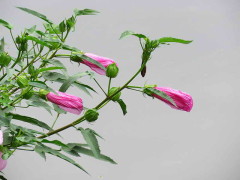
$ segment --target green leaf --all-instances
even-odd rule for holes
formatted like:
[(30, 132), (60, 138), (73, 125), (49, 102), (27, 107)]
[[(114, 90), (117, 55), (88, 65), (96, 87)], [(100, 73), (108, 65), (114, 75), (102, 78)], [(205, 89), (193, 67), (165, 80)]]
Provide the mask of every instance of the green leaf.
[(56, 145), (62, 147), (69, 147), (67, 145), (58, 140), (52, 140), (52, 141), (45, 139), (44, 139), (40, 142), (44, 143), (48, 143)]
[(61, 70), (64, 72), (66, 72), (67, 68), (65, 66), (61, 61), (54, 59), (50, 59), (48, 60), (47, 61), (47, 62), (56, 66), (64, 68)]
[(17, 8), (22, 10), (39, 18), (49, 23), (50, 24), (54, 23), (53, 22), (49, 20), (46, 16), (36, 11), (26, 8), (21, 7), (17, 7)]
[(2, 19), (0, 19), (0, 25), (2, 25), (10, 30), (14, 27), (9, 23), (7, 22)]
[(31, 40), (39, 44), (47, 47), (52, 48), (52, 46), (48, 43), (39, 38), (32, 36), (26, 36), (27, 41), (28, 40)]
[(33, 125), (35, 125), (48, 130), (52, 130), (52, 128), (51, 128), (45, 123), (36, 119), (31, 117), (25, 116), (18, 114), (9, 113), (10, 116), (11, 114), (12, 118), (13, 119), (18, 120), (29, 123)]
[(126, 31), (122, 33), (120, 37), (120, 39), (124, 38), (131, 35), (135, 36), (139, 38), (143, 38), (143, 39), (147, 38), (145, 35), (141, 34), (134, 33), (133, 31)]
[(96, 93), (96, 92), (92, 87), (85, 84), (81, 83), (77, 81), (76, 80), (73, 84), (74, 86), (80, 89), (89, 95), (91, 95), (89, 91), (87, 90), (89, 89), (94, 92)]
[(122, 99), (121, 99), (117, 100), (117, 101), (121, 108), (124, 115), (127, 113), (127, 110), (126, 107), (127, 109), (126, 105)]
[(98, 141), (95, 134), (91, 129), (87, 128), (88, 129), (79, 128), (79, 129), (81, 132), (85, 140), (89, 146), (93, 153), (96, 158), (100, 158), (100, 150), (99, 146)]
[(166, 94), (165, 92), (152, 88), (145, 88), (145, 90), (143, 90), (150, 94), (155, 94), (159, 96), (173, 104), (175, 107), (176, 105), (176, 104), (171, 97)]
[(88, 174), (88, 172), (84, 169), (72, 159), (63, 154), (56, 150), (42, 144), (35, 147), (35, 150), (36, 148), (38, 152), (42, 152), (51, 154), (64, 160), (74, 165), (82, 170)]
[(46, 85), (44, 82), (40, 81), (31, 81), (33, 82), (29, 82), (29, 86), (30, 85), (34, 87), (37, 87), (38, 88), (47, 90), (55, 93), (56, 94), (57, 94), (56, 91)]
[(44, 79), (52, 81), (54, 81), (58, 79), (66, 79), (66, 78), (63, 74), (56, 72), (44, 72), (42, 75)]
[(41, 132), (31, 129), (27, 128), (12, 124), (10, 124), (10, 129), (13, 131), (17, 132), (17, 130), (22, 130), (20, 131), (26, 135), (30, 136), (31, 137), (35, 135), (35, 134), (44, 135), (46, 134), (42, 132)]
[(63, 44), (62, 47), (62, 49), (71, 51), (76, 52), (81, 52), (81, 50), (77, 49), (79, 48), (69, 46), (65, 44)]
[(98, 11), (90, 9), (84, 9), (82, 10), (74, 9), (74, 12), (75, 16), (86, 15), (95, 15), (99, 13)]
[(89, 73), (87, 72), (82, 72), (84, 73), (79, 73), (72, 76), (65, 80), (61, 87), (60, 87), (59, 91), (64, 92), (68, 91), (67, 90), (77, 79), (87, 75), (89, 75)]
[(0, 128), (1, 126), (8, 127), (10, 124), (11, 119), (5, 117), (0, 115)]
[(0, 179), (3, 180), (7, 180), (4, 176), (0, 175)]
[[(63, 148), (64, 151), (67, 152), (71, 151), (76, 153), (80, 153), (88, 156), (95, 157), (93, 153), (90, 149), (85, 148), (84, 145), (75, 143), (71, 143), (67, 144), (68, 146), (68, 148)], [(113, 164), (117, 164), (114, 160), (107, 156), (102, 154), (100, 154), (99, 159), (100, 160), (106, 161), (111, 163)]]
[(177, 43), (188, 44), (192, 42), (192, 39), (191, 41), (187, 40), (180, 39), (169, 37), (165, 37), (158, 39), (158, 42), (164, 44), (164, 43), (173, 42)]
[(65, 69), (62, 67), (49, 67), (47, 68), (42, 68), (37, 71), (41, 72), (53, 70), (60, 69)]
[(27, 104), (31, 106), (37, 107), (41, 107), (48, 111), (51, 115), (52, 113), (51, 114), (52, 107), (50, 106), (44, 101), (39, 97), (38, 96), (34, 96), (30, 98), (28, 102), (27, 100)]
[(4, 48), (5, 44), (4, 38), (3, 37), (0, 41), (0, 52), (4, 52)]

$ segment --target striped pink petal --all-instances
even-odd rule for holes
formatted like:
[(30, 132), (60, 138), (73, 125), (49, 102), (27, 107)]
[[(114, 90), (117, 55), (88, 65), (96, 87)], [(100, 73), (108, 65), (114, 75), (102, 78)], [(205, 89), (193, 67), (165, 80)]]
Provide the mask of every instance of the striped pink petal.
[[(102, 64), (106, 69), (108, 65), (115, 63), (116, 62), (111, 59), (106, 57), (99, 56), (91, 53), (85, 53), (85, 55), (97, 61)], [(102, 69), (96, 65), (92, 63), (87, 61), (88, 60), (83, 60), (83, 62), (82, 63), (90, 67), (92, 70), (101, 75), (105, 75), (106, 74), (105, 70)]]
[(82, 99), (76, 96), (61, 92), (57, 91), (58, 95), (51, 92), (49, 92), (46, 96), (49, 101), (57, 105), (62, 109), (68, 112), (75, 114), (80, 114), (82, 112), (83, 108), (83, 104)]
[(164, 99), (161, 97), (155, 94), (151, 95), (159, 99), (167, 104), (173, 108), (176, 109), (185, 111), (190, 112), (193, 106), (193, 101), (192, 97), (188, 94), (179, 90), (171, 89), (173, 88), (163, 87), (155, 87), (155, 89), (166, 93), (166, 94), (172, 98), (176, 105), (175, 107), (171, 102), (167, 101), (169, 100)]

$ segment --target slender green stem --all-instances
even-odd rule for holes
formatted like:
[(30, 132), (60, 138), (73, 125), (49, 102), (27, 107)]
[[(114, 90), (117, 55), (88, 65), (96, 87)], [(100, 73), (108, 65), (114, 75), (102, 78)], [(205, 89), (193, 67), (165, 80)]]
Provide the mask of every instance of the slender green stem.
[[(110, 96), (107, 97), (95, 107), (95, 109), (99, 109), (98, 110), (103, 107), (110, 101), (113, 96), (114, 96), (122, 90), (127, 87), (130, 82), (132, 82), (133, 79), (139, 74), (146, 64), (145, 62), (138, 71), (133, 75), (131, 79), (130, 79), (117, 91)], [(71, 123), (64, 126), (60, 128), (53, 131), (49, 132), (46, 134), (38, 137), (38, 138), (42, 138), (50, 136), (57, 133), (74, 126), (84, 121), (85, 119), (85, 117), (83, 116), (79, 118)]]
[(127, 88), (142, 88), (144, 87), (136, 86), (127, 86)]
[(131, 90), (136, 91), (143, 92), (143, 91), (135, 89), (134, 89), (127, 87), (125, 88)]
[(56, 123), (56, 122), (59, 117), (60, 113), (58, 113), (51, 127), (53, 130), (53, 128)]
[(96, 82), (96, 83), (106, 96), (107, 96), (106, 92), (104, 90), (95, 78), (92, 79)]
[(15, 40), (13, 36), (12, 30), (10, 28), (10, 34), (13, 41), (17, 49), (18, 49), (18, 47)]
[(109, 77), (108, 89), (108, 93), (109, 95), (109, 91), (111, 86), (111, 79), (113, 78)]

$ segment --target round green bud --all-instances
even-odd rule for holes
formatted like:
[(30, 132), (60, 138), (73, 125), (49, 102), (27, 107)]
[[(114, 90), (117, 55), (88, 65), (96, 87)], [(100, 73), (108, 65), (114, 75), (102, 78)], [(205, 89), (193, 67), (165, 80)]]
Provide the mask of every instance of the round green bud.
[(84, 116), (87, 121), (90, 122), (96, 121), (98, 118), (99, 114), (96, 109), (89, 109), (85, 112)]
[[(109, 96), (111, 96), (112, 95), (120, 89), (119, 87), (112, 87), (109, 91)], [(121, 93), (122, 92), (118, 92), (116, 95), (111, 98), (112, 101), (116, 101), (120, 99)]]
[(39, 96), (44, 99), (46, 99), (46, 95), (50, 92), (44, 89), (40, 89), (39, 92)]
[(28, 80), (26, 76), (22, 75), (17, 77), (17, 81), (16, 81), (20, 88), (24, 88), (24, 87), (28, 86)]
[(116, 64), (117, 63), (112, 63), (114, 64), (111, 64), (107, 66), (106, 75), (107, 77), (114, 78), (118, 75), (119, 69)]
[(0, 66), (8, 66), (12, 58), (11, 59), (11, 55), (10, 57), (6, 52), (1, 52), (0, 55)]

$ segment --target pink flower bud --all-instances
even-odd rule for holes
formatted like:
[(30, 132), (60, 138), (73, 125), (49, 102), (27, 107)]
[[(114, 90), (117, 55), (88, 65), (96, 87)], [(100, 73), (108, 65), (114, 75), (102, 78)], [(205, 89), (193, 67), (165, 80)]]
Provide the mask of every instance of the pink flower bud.
[[(3, 153), (1, 151), (0, 153), (0, 171), (1, 171), (5, 168), (7, 164), (7, 160), (3, 160), (1, 157)], [(3, 133), (0, 129), (0, 145), (2, 145), (3, 141)]]
[(55, 94), (51, 92), (49, 92), (46, 96), (49, 101), (59, 106), (59, 108), (60, 108), (68, 112), (79, 115), (82, 112), (83, 108), (83, 104), (82, 99), (76, 96), (75, 96), (65, 93), (57, 91), (58, 95)]
[[(85, 53), (85, 55), (97, 61), (101, 64), (106, 68), (111, 64), (115, 63), (116, 65), (115, 61), (114, 61), (111, 59), (104, 57), (99, 56), (91, 53)], [(92, 63), (85, 60), (84, 59), (82, 63), (90, 67), (92, 70), (101, 75), (105, 75), (106, 73), (107, 72), (96, 65)]]
[(167, 94), (168, 96), (172, 98), (176, 105), (175, 107), (171, 102), (167, 101), (169, 100), (164, 99), (161, 97), (155, 94), (153, 94), (151, 95), (161, 100), (172, 107), (172, 108), (185, 111), (190, 112), (193, 106), (193, 100), (191, 96), (190, 95), (183, 92), (179, 90), (172, 89), (167, 87), (154, 87), (154, 89), (161, 91)]

